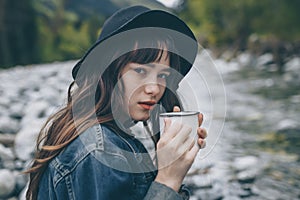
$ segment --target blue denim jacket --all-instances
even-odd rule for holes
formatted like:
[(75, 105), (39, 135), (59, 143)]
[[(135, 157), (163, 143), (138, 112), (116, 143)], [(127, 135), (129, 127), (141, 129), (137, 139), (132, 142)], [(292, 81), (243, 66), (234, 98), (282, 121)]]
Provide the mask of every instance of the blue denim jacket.
[(57, 156), (50, 162), (40, 181), (38, 195), (38, 199), (42, 200), (49, 199), (73, 200), (77, 199), (92, 200), (158, 200), (167, 200), (169, 199), (176, 200), (189, 199), (186, 191), (181, 194), (164, 185), (154, 181), (155, 177), (157, 173), (150, 157), (147, 153), (143, 145), (138, 140), (131, 136), (121, 136), (116, 134), (104, 126), (97, 125), (90, 128), (84, 132), (70, 144)]

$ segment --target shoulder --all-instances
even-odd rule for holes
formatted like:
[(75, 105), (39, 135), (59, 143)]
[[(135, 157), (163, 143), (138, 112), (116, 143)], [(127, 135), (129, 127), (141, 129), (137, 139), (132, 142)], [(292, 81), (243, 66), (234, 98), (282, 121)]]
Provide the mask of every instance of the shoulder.
[(111, 130), (104, 126), (100, 125), (96, 125), (91, 127), (82, 133), (73, 141), (57, 156), (50, 162), (49, 167), (53, 170), (55, 174), (59, 176), (64, 175), (70, 173), (75, 170), (77, 166), (81, 163), (86, 161), (90, 163), (92, 159), (93, 160), (109, 166), (113, 164), (114, 165), (121, 165), (128, 167), (126, 164), (128, 159), (126, 153), (131, 151), (131, 150), (127, 143), (115, 133)]

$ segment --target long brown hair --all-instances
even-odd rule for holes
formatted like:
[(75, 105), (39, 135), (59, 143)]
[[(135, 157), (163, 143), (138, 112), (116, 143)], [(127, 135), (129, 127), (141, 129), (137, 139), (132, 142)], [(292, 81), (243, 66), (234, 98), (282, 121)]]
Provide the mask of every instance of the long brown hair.
[[(30, 174), (29, 186), (26, 195), (26, 199), (37, 199), (39, 184), (41, 178), (50, 161), (56, 156), (81, 133), (88, 128), (98, 123), (104, 124), (116, 132), (121, 132), (122, 130), (118, 128), (112, 114), (111, 101), (113, 89), (120, 77), (120, 74), (125, 65), (131, 62), (143, 64), (158, 61), (162, 55), (163, 47), (168, 47), (171, 42), (163, 41), (157, 42), (157, 48), (136, 49), (118, 57), (117, 59), (113, 61), (100, 77), (95, 76), (83, 78), (79, 87), (78, 83), (72, 82), (69, 87), (66, 105), (56, 113), (49, 117), (45, 124), (42, 128), (37, 139), (35, 155), (31, 168), (24, 172)], [(171, 89), (167, 88), (160, 102), (166, 111), (171, 111), (175, 105), (180, 105), (179, 100)], [(179, 60), (179, 56), (172, 52), (168, 52), (171, 67), (178, 71), (180, 70)], [(80, 108), (80, 112), (74, 124), (74, 107)], [(171, 77), (167, 82), (167, 86), (171, 84), (177, 84)], [(87, 106), (85, 102), (95, 102), (94, 106)], [(157, 130), (158, 123), (153, 123), (154, 130)], [(157, 114), (151, 119), (157, 121)], [(120, 95), (118, 102), (123, 103)], [(91, 89), (96, 86), (96, 93)], [(92, 117), (96, 114), (96, 118)], [(75, 126), (79, 124), (81, 126)]]

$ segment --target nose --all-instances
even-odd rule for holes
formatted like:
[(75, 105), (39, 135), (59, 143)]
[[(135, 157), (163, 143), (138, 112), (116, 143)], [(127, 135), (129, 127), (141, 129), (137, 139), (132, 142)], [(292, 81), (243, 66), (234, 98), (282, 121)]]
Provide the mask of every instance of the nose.
[(151, 94), (149, 95), (155, 96), (160, 93), (160, 88), (158, 83), (153, 82), (151, 83), (147, 83), (144, 87), (145, 93), (147, 94)]

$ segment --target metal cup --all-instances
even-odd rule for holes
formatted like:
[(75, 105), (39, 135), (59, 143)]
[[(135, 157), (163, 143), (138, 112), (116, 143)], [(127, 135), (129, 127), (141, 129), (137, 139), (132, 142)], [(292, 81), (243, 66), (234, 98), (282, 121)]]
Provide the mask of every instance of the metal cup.
[(181, 112), (173, 112), (161, 113), (159, 118), (160, 128), (160, 133), (163, 134), (164, 130), (165, 123), (164, 122), (164, 118), (170, 118), (173, 124), (175, 121), (189, 126), (193, 129), (192, 130), (190, 133), (190, 137), (194, 137), (196, 141), (198, 138), (197, 133), (197, 129), (199, 125), (198, 118), (198, 116), (199, 112), (195, 111), (183, 111)]

